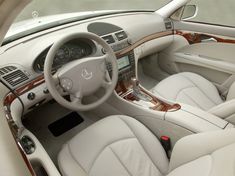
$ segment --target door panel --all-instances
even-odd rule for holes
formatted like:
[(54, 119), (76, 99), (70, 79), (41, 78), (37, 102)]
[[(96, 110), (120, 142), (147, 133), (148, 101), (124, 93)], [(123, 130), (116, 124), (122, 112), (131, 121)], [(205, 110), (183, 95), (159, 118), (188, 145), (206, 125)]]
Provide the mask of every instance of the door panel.
[[(204, 24), (196, 23), (189, 22), (187, 27), (187, 22), (174, 22), (178, 24), (175, 25), (176, 29), (175, 28), (174, 42), (171, 47), (161, 53), (159, 61), (161, 68), (171, 74), (182, 72), (193, 72), (201, 75), (215, 84), (222, 92), (226, 92), (230, 86), (235, 80), (235, 37), (232, 37), (231, 32), (232, 30), (235, 35), (235, 29), (233, 28)], [(193, 31), (193, 29), (197, 29), (197, 31)], [(180, 24), (184, 24), (181, 27)], [(189, 28), (192, 31), (188, 31)]]

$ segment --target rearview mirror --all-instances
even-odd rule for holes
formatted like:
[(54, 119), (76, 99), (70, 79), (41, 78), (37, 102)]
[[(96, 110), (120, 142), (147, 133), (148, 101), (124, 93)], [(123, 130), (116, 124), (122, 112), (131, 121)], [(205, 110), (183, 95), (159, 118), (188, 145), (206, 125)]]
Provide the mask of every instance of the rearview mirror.
[(181, 20), (188, 20), (193, 18), (197, 16), (198, 8), (196, 5), (185, 5), (183, 11), (181, 18)]

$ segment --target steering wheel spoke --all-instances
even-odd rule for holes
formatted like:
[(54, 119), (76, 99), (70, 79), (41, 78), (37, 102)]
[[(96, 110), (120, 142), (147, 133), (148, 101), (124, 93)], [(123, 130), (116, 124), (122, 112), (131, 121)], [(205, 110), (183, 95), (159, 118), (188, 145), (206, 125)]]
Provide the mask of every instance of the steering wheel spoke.
[(57, 71), (53, 76), (52, 74), (52, 79), (55, 84), (55, 85), (59, 85), (60, 82), (59, 79)]
[(78, 105), (82, 105), (82, 99), (80, 98), (75, 97), (72, 99), (72, 103)]
[(71, 101), (72, 103), (78, 105), (82, 105), (82, 101), (83, 97), (81, 93), (82, 92), (78, 92), (74, 95), (70, 95)]

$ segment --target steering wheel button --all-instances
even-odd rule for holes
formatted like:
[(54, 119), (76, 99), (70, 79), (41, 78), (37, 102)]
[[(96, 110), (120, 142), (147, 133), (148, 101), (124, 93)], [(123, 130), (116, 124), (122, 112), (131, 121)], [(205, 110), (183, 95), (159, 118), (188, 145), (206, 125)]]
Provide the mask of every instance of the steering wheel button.
[(62, 87), (66, 90), (68, 90), (72, 89), (72, 85), (73, 85), (71, 80), (67, 78), (63, 78), (61, 81), (61, 83)]

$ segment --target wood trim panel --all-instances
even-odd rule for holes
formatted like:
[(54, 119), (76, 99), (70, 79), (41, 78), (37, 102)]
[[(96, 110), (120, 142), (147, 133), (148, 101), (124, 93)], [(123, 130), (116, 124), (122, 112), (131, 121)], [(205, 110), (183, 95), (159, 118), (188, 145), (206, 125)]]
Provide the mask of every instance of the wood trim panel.
[[(169, 111), (176, 111), (180, 109), (182, 107), (178, 104), (172, 104), (172, 105), (162, 101), (158, 99), (158, 98), (151, 94), (142, 87), (140, 86), (141, 91), (145, 94), (152, 98), (152, 100), (151, 102), (153, 105), (150, 109), (158, 111), (168, 112)], [(116, 93), (121, 97), (126, 100), (130, 102), (137, 101), (139, 101), (139, 99), (134, 95), (133, 94), (130, 90), (132, 89), (130, 82), (127, 82), (119, 81), (116, 87)]]
[(234, 40), (232, 39), (227, 39), (220, 37), (214, 36), (214, 35), (199, 33), (189, 32), (185, 32), (177, 30), (176, 29), (175, 34), (178, 35), (182, 36), (190, 43), (188, 44), (192, 44), (201, 43), (203, 41), (201, 40), (213, 38), (217, 40), (217, 42), (222, 43), (226, 43), (235, 44), (235, 38)]
[(41, 84), (45, 82), (44, 77), (44, 75), (42, 75), (33, 80), (18, 88), (14, 90), (14, 95), (11, 91), (5, 98), (4, 103), (5, 106), (10, 106), (10, 105), (17, 97), (15, 96), (19, 96), (25, 93)]
[[(158, 104), (160, 104), (161, 107), (160, 111), (166, 111), (164, 112), (172, 111), (176, 111), (182, 108), (181, 107), (179, 104), (172, 104), (172, 105), (167, 103), (160, 100), (155, 96), (151, 94), (141, 87), (141, 91), (142, 91), (149, 96), (153, 98), (153, 102), (157, 103), (156, 104), (156, 106), (151, 109), (155, 110), (159, 110)], [(158, 109), (155, 109), (156, 108)]]

